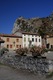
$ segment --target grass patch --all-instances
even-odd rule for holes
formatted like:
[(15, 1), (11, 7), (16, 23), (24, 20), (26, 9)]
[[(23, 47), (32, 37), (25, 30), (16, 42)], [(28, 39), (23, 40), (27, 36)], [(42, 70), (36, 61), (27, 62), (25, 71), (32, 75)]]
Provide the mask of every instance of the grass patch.
[(53, 72), (49, 73), (47, 76), (46, 74), (46, 78), (50, 78), (53, 77)]
[(16, 69), (14, 66), (6, 64), (4, 64), (0, 62), (0, 66), (3, 66), (1, 65), (9, 67), (13, 69)]
[(1, 63), (0, 63), (0, 65), (5, 65)]
[(0, 66), (4, 65), (2, 66), (9, 66), (5, 64), (0, 62)]

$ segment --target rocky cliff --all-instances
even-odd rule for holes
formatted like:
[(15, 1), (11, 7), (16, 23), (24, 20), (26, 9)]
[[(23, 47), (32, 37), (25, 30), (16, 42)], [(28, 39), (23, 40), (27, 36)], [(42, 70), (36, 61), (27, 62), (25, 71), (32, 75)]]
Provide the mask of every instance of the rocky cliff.
[(40, 18), (36, 18), (26, 19), (22, 17), (20, 17), (17, 19), (16, 20), (14, 24), (14, 26), (12, 30), (12, 33), (15, 34), (21, 35), (20, 31), (21, 32), (33, 32), (37, 33), (39, 28), (43, 26), (45, 27), (46, 26), (48, 34), (49, 32), (52, 33), (53, 33), (53, 13), (47, 17)]

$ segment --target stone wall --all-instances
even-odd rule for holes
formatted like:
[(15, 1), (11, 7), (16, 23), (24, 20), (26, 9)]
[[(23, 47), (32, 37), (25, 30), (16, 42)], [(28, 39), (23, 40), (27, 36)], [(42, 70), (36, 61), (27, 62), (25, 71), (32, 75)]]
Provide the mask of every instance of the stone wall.
[(11, 66), (18, 69), (22, 69), (26, 70), (24, 69), (38, 73), (40, 72), (41, 73), (49, 73), (47, 72), (52, 71), (53, 67), (53, 63), (52, 65), (53, 61), (49, 60), (48, 60), (45, 58), (40, 58), (42, 57), (35, 58), (27, 56), (8, 56), (6, 55), (2, 57), (1, 56), (0, 61), (1, 63)]

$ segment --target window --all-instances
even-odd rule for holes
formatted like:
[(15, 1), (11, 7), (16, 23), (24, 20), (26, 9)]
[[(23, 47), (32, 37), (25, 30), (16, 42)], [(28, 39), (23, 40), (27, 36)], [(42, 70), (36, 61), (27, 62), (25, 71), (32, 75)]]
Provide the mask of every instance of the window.
[(16, 39), (16, 42), (19, 42), (19, 39)]
[(34, 42), (34, 38), (32, 38), (33, 43)]
[(12, 48), (12, 45), (10, 45), (10, 48)]
[(53, 48), (53, 45), (51, 45), (51, 48)]
[(7, 48), (9, 48), (9, 45), (7, 43)]
[(7, 38), (7, 42), (9, 42), (9, 38)]
[(40, 38), (39, 41), (40, 43)]
[(21, 45), (16, 45), (16, 48), (21, 48)]
[(24, 42), (26, 42), (26, 38), (24, 36)]
[(17, 48), (20, 46), (16, 45), (16, 49)]
[(21, 44), (20, 47), (21, 49)]
[(35, 38), (36, 43), (37, 42), (37, 38)]

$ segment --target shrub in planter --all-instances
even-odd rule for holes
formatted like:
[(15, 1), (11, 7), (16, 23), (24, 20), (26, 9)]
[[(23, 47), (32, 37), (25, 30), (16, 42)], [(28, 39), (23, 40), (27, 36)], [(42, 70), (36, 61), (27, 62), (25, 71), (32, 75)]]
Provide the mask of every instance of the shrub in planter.
[(46, 48), (36, 47), (38, 46), (34, 46), (30, 48), (30, 52), (31, 52), (33, 57), (40, 56), (41, 56), (42, 53), (43, 55), (45, 51), (43, 50)]
[(28, 50), (27, 48), (20, 48), (16, 50), (16, 52), (17, 54), (23, 56), (21, 55), (27, 54)]

